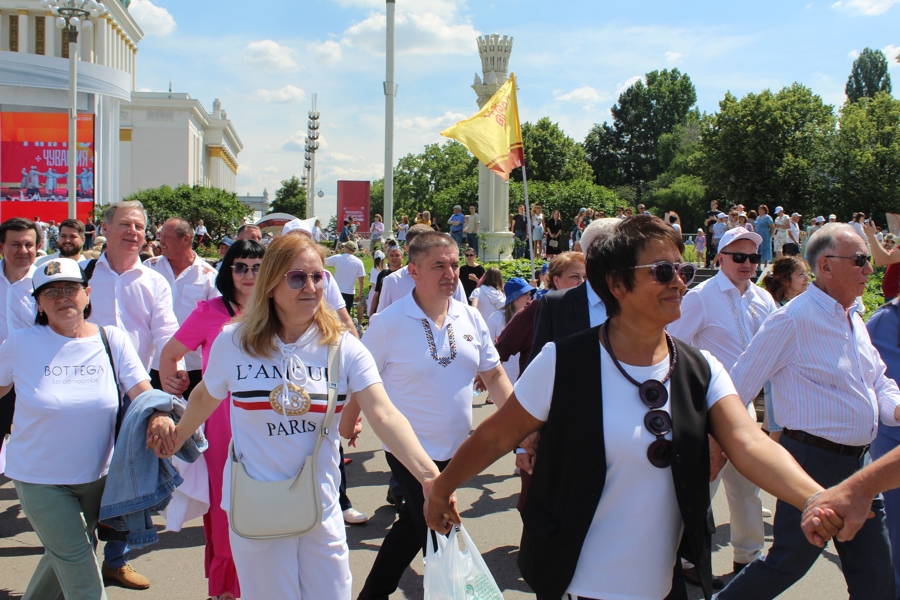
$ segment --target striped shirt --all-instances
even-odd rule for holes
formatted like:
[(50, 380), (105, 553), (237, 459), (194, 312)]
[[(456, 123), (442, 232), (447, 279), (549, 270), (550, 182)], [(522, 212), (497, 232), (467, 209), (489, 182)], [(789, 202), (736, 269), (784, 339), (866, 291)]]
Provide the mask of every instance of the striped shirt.
[(885, 365), (870, 340), (868, 333), (854, 306), (848, 311), (813, 284), (808, 290), (769, 316), (731, 371), (735, 387), (742, 398), (754, 396), (767, 380), (771, 382), (776, 421), (786, 428), (804, 431), (837, 443), (858, 446), (870, 443), (876, 435), (879, 416), (886, 425), (900, 425), (895, 417), (900, 401), (900, 391), (894, 381), (885, 375)]

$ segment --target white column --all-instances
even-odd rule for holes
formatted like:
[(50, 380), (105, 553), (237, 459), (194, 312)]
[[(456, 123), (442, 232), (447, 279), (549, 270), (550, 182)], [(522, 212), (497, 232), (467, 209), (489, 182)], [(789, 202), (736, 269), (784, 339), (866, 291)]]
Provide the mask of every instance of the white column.
[(27, 10), (19, 10), (18, 15), (18, 51), (21, 53), (33, 53), (29, 38), (29, 16)]
[(59, 31), (55, 26), (55, 17), (51, 16), (46, 16), (45, 18), (45, 56), (52, 57), (57, 57), (56, 46), (56, 42)]
[(104, 17), (101, 17), (95, 25), (95, 41), (94, 39), (95, 61), (98, 64), (105, 64), (105, 45), (107, 21)]
[(82, 26), (80, 30), (79, 38), (80, 54), (81, 60), (87, 62), (93, 62), (95, 28), (86, 29)]

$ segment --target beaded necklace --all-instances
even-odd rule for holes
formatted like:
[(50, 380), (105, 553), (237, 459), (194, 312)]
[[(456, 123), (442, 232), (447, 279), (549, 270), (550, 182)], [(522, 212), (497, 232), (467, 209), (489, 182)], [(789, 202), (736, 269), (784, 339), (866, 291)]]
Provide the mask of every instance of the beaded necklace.
[(428, 319), (421, 319), (423, 326), (425, 330), (431, 356), (441, 367), (447, 367), (457, 357), (457, 350), (455, 338), (451, 322), (447, 324), (447, 330), (451, 352), (449, 357), (438, 357), (437, 350), (432, 330), (430, 325)]

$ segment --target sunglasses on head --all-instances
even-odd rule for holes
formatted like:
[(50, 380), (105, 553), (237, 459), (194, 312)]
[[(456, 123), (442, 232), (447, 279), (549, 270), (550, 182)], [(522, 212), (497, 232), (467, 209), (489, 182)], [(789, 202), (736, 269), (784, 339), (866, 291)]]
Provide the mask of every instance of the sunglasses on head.
[(322, 287), (327, 276), (327, 271), (323, 270), (315, 271), (311, 273), (301, 270), (293, 270), (287, 272), (285, 275), (288, 287), (295, 290), (303, 289), (307, 284), (308, 280), (312, 278), (313, 283), (317, 288)]
[(846, 259), (854, 261), (855, 266), (862, 267), (870, 261), (871, 257), (872, 256), (860, 253), (856, 253), (855, 256), (824, 255), (828, 258), (839, 258)]
[(246, 263), (239, 262), (235, 262), (231, 267), (235, 275), (240, 276), (245, 276), (250, 270), (254, 274), (258, 274), (260, 269), (261, 263), (257, 263), (251, 266)]
[(757, 253), (752, 254), (736, 252), (729, 252), (723, 251), (719, 253), (731, 256), (733, 261), (738, 264), (742, 264), (749, 259), (752, 264), (759, 264), (761, 261), (761, 255)]
[(690, 285), (696, 274), (697, 267), (691, 263), (674, 263), (667, 261), (659, 261), (655, 263), (647, 265), (636, 265), (633, 269), (645, 268), (649, 268), (652, 276), (655, 281), (660, 284), (665, 285), (669, 284), (674, 278), (676, 274), (681, 278), (685, 285)]

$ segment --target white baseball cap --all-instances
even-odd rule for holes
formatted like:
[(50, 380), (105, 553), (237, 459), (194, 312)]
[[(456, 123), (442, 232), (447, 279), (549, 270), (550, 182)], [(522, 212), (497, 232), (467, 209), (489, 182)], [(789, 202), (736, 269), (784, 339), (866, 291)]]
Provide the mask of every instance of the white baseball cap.
[(835, 214), (830, 214), (828, 218), (830, 219), (828, 220), (832, 220), (832, 219), (836, 220), (837, 218)]
[(783, 207), (777, 205), (774, 211), (774, 215), (775, 213), (776, 215), (783, 212)]
[(802, 217), (802, 215), (798, 213), (795, 212), (791, 214), (791, 218), (800, 217)]
[(313, 217), (305, 220), (298, 219), (294, 219), (283, 226), (282, 235), (289, 233), (293, 231), (298, 231), (311, 237), (315, 226), (316, 218)]
[(725, 213), (721, 212), (720, 212), (716, 215), (717, 219), (719, 219), (726, 218), (726, 217)]
[(35, 271), (32, 278), (33, 288), (33, 296), (36, 296), (42, 287), (48, 284), (56, 282), (70, 282), (85, 283), (84, 272), (75, 260), (67, 258), (57, 258), (46, 262), (39, 266)]
[(762, 239), (760, 235), (754, 232), (749, 231), (743, 227), (736, 227), (727, 231), (722, 237), (718, 246), (718, 252), (720, 252), (726, 248), (729, 244), (742, 239), (752, 240), (757, 247), (762, 243)]
[(822, 216), (817, 216), (815, 220), (816, 223), (821, 223), (825, 222), (825, 218)]

